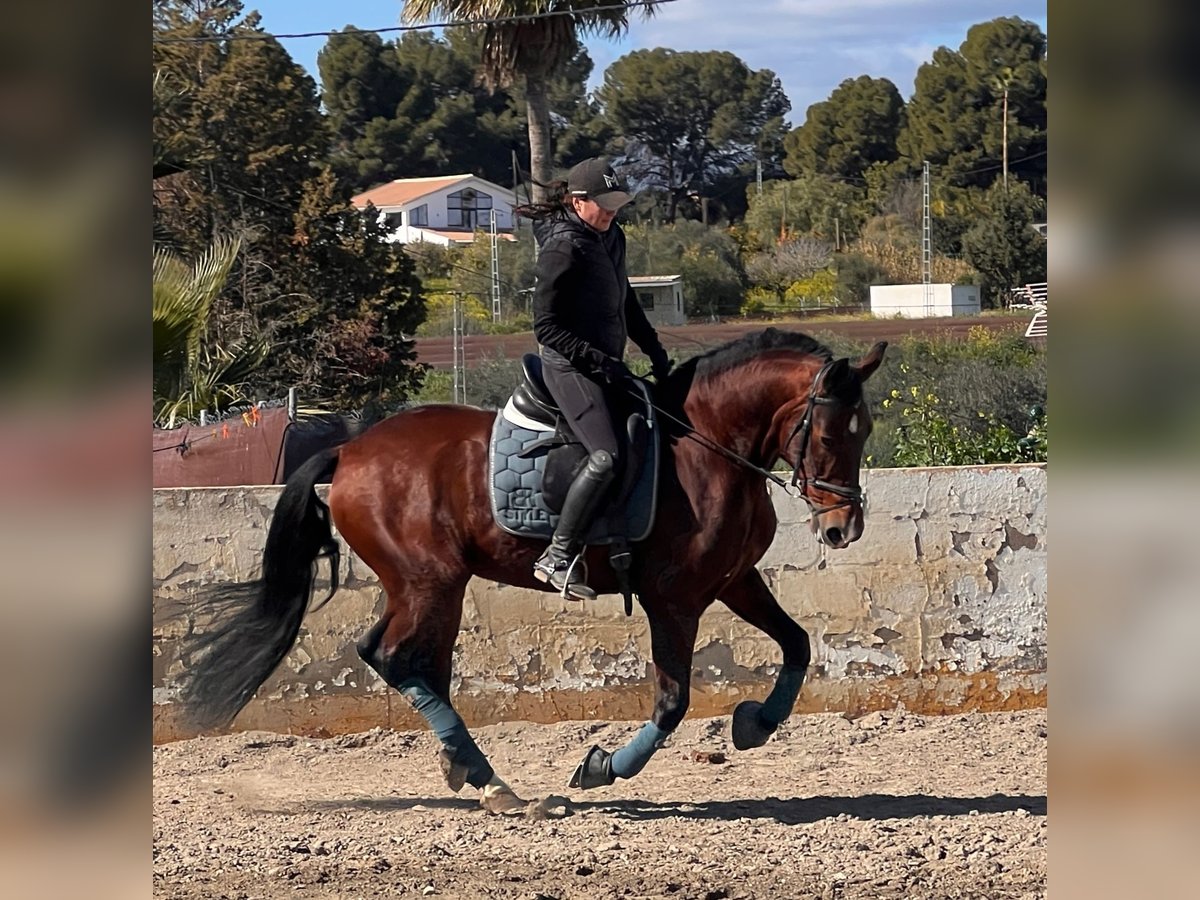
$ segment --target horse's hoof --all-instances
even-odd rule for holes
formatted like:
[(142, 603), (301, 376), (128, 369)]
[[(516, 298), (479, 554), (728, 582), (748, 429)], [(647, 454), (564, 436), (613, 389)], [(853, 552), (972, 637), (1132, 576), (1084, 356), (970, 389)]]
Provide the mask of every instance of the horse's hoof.
[(569, 783), (570, 787), (584, 790), (613, 784), (616, 779), (612, 772), (611, 755), (597, 745), (591, 748), (574, 772)]
[(460, 791), (465, 783), (468, 769), (465, 765), (454, 762), (448, 751), (444, 749), (438, 753), (439, 763), (447, 784), (452, 791), (456, 793)]
[(529, 804), (520, 798), (508, 786), (488, 785), (484, 787), (480, 802), (481, 807), (492, 814), (507, 815), (524, 814)]
[(732, 739), (736, 749), (745, 750), (763, 746), (776, 729), (763, 722), (760, 715), (762, 704), (756, 701), (743, 701), (736, 707), (732, 719)]

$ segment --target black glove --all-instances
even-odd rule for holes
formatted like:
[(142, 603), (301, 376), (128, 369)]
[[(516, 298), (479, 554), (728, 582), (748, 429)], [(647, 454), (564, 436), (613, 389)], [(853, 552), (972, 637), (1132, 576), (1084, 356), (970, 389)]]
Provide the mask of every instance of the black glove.
[(656, 382), (661, 382), (667, 378), (671, 371), (674, 365), (673, 361), (664, 353), (654, 355), (651, 362), (653, 376)]
[(597, 370), (611, 384), (617, 384), (635, 377), (622, 360), (606, 355), (600, 360)]

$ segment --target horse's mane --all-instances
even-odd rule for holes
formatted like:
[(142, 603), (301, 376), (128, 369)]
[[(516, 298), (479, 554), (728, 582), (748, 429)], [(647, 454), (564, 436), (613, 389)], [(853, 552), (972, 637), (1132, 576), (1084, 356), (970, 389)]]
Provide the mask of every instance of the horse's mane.
[[(696, 378), (708, 379), (740, 366), (769, 351), (782, 350), (793, 351), (799, 355), (814, 356), (824, 362), (834, 359), (832, 351), (826, 346), (807, 334), (781, 330), (770, 327), (762, 331), (749, 333), (681, 363), (666, 382), (668, 391), (677, 386), (690, 386)], [(848, 378), (839, 383), (825, 386), (831, 393), (846, 402), (856, 402), (861, 392), (861, 381)]]
[(790, 350), (803, 355), (815, 355), (826, 361), (832, 358), (832, 352), (825, 346), (807, 334), (779, 330), (772, 327), (759, 332), (752, 332), (693, 358), (689, 363), (695, 362), (697, 375), (709, 377), (738, 366), (768, 351), (777, 350)]

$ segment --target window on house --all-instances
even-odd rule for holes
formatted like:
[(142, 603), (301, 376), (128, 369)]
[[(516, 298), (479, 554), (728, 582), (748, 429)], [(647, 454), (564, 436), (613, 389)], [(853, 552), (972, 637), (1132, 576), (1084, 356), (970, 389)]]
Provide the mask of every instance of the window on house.
[(409, 224), (413, 226), (424, 227), (428, 226), (428, 205), (422, 205), (411, 210), (409, 214)]
[(448, 226), (452, 228), (474, 229), (482, 225), (487, 225), (489, 220), (488, 213), (492, 208), (493, 204), (491, 196), (471, 188), (464, 188), (447, 196)]
[(654, 310), (654, 294), (651, 292), (639, 292), (638, 297), (642, 308), (646, 310)]
[(384, 225), (387, 230), (393, 231), (403, 226), (403, 212), (391, 212), (384, 215)]

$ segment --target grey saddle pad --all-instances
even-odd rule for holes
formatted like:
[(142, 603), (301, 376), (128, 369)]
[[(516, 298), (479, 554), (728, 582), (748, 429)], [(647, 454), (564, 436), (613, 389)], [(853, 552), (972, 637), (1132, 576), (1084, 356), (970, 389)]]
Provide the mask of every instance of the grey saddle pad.
[[(504, 531), (517, 536), (550, 539), (559, 516), (550, 511), (543, 501), (541, 485), (549, 447), (539, 447), (526, 457), (519, 454), (538, 442), (552, 438), (554, 433), (516, 411), (510, 402), (497, 416), (493, 425), (489, 451), (489, 480), (492, 509), (496, 522)], [(643, 461), (628, 499), (623, 508), (602, 510), (592, 525), (587, 544), (608, 544), (622, 537), (631, 542), (644, 540), (654, 523), (659, 457), (659, 441), (655, 423), (648, 421), (650, 435)]]

